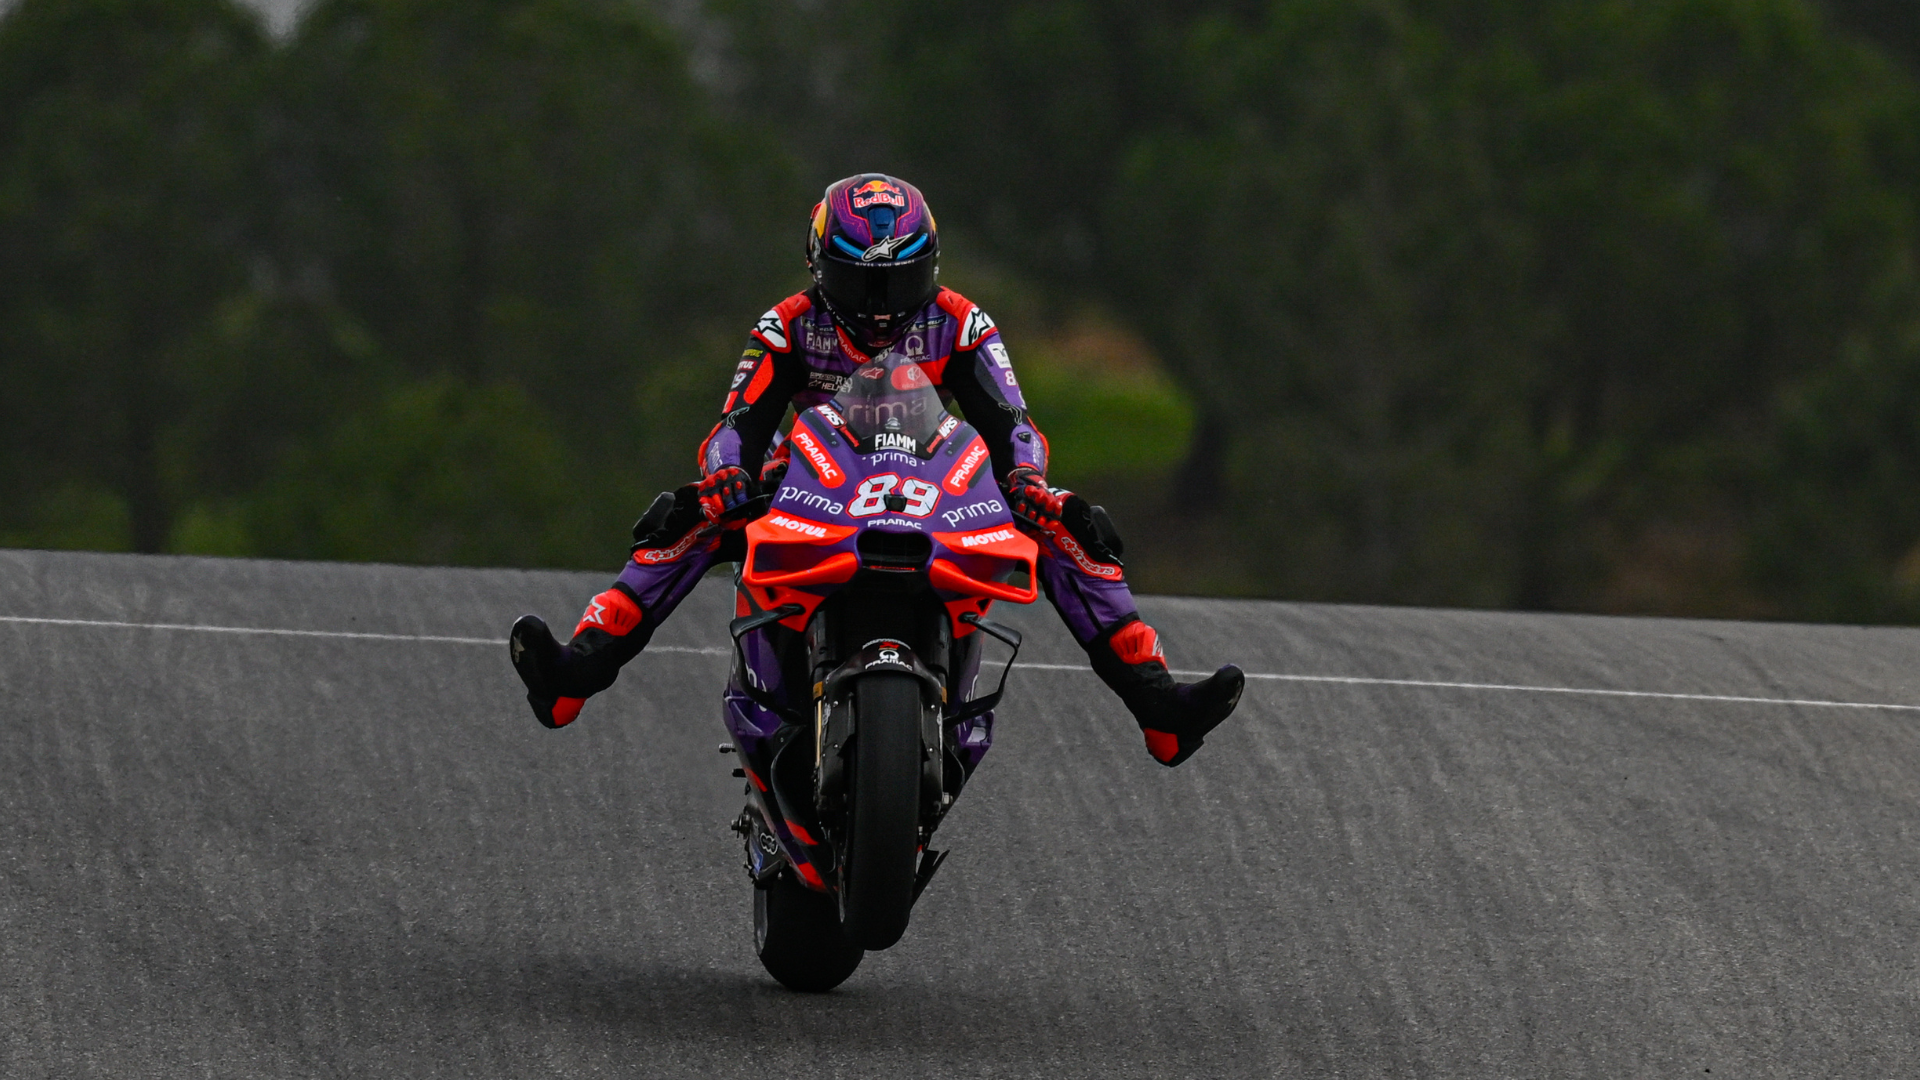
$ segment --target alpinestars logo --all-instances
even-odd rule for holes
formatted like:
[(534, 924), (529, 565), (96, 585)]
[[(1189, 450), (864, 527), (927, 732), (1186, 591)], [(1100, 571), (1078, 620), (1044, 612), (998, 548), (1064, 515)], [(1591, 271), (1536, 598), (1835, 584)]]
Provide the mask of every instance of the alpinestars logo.
[(776, 350), (784, 352), (790, 347), (784, 324), (777, 310), (770, 309), (761, 318), (753, 329), (753, 333), (759, 336)]
[(1121, 580), (1124, 573), (1119, 566), (1094, 561), (1070, 534), (1063, 529), (1058, 529), (1051, 533), (1051, 538), (1057, 547), (1068, 554), (1083, 571), (1094, 576), (1109, 580)]
[(869, 247), (862, 253), (861, 260), (868, 263), (890, 258), (909, 242), (915, 239), (913, 235), (892, 237), (881, 241)]
[(665, 549), (643, 549), (635, 553), (634, 559), (643, 563), (654, 564), (674, 561), (687, 553), (705, 535), (704, 530), (694, 530), (673, 546)]
[(799, 533), (803, 535), (817, 539), (824, 539), (828, 533), (825, 527), (811, 524), (793, 519), (779, 514), (774, 514), (767, 519), (770, 525)]
[(837, 466), (832, 458), (809, 431), (796, 424), (790, 435), (791, 442), (800, 450), (823, 484), (829, 488), (836, 488), (845, 480), (845, 474)]
[(995, 329), (995, 322), (982, 310), (976, 305), (969, 312), (955, 347), (963, 350), (972, 349), (986, 336)]

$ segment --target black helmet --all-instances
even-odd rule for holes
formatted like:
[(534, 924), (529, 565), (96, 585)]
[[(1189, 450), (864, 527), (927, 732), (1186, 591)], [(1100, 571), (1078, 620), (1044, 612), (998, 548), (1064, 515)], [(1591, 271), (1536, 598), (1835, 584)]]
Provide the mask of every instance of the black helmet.
[(869, 341), (888, 341), (896, 334), (903, 320), (932, 300), (936, 289), (938, 244), (937, 226), (919, 190), (908, 183), (882, 174), (863, 174), (832, 183), (816, 207), (808, 237), (807, 262), (823, 300), (836, 319), (860, 331)]

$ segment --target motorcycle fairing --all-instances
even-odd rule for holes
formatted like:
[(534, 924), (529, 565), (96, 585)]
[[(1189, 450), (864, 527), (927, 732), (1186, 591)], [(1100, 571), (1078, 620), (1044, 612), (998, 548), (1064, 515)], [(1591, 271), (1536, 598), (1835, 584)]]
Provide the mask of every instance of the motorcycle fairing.
[[(957, 791), (992, 745), (993, 713), (942, 721), (948, 698), (961, 703), (972, 697), (982, 653), (976, 627), (962, 617), (984, 615), (996, 599), (1028, 604), (1038, 596), (1038, 545), (1019, 531), (991, 476), (991, 458), (977, 431), (941, 407), (933, 391), (908, 374), (891, 385), (923, 393), (933, 403), (887, 425), (884, 400), (853, 401), (852, 409), (867, 409), (865, 420), (851, 419), (841, 399), (800, 412), (791, 431), (793, 463), (764, 515), (742, 529), (746, 550), (737, 575), (737, 615), (748, 616), (794, 604), (795, 614), (744, 633), (723, 709), (767, 835), (778, 841), (783, 858), (809, 887), (825, 891), (835, 879), (834, 854), (799, 778), (808, 773), (829, 777), (824, 742), (848, 729), (824, 676), (782, 668), (792, 656), (809, 652), (805, 635), (824, 601), (864, 574), (877, 581), (921, 573), (944, 611), (951, 653), (929, 658), (947, 677), (923, 676), (938, 694), (929, 698), (930, 747), (940, 747), (924, 778), (938, 818), (942, 793)], [(775, 863), (755, 854), (749, 866), (757, 875), (779, 871)], [(769, 709), (745, 690), (748, 685), (785, 708)], [(812, 724), (783, 723), (780, 712), (808, 716)], [(928, 670), (906, 650), (906, 669)], [(832, 678), (858, 678), (844, 664)], [(1024, 587), (1009, 581), (1024, 570)]]

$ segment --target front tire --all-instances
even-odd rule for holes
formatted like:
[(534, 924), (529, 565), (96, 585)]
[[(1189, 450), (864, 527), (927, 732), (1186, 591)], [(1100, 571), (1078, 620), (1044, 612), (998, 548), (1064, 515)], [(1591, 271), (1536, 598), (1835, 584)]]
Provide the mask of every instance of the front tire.
[(837, 901), (830, 895), (810, 890), (794, 879), (790, 870), (784, 870), (763, 885), (754, 887), (754, 921), (756, 949), (765, 970), (788, 989), (804, 992), (826, 992), (848, 979), (861, 963), (865, 950), (846, 940), (841, 931)]
[(903, 936), (910, 916), (917, 860), (922, 764), (921, 720), (923, 709), (920, 682), (909, 674), (881, 673), (860, 678), (854, 689), (855, 726), (848, 781), (850, 799), (846, 852), (841, 881), (844, 932), (848, 940), (870, 950), (888, 949)]

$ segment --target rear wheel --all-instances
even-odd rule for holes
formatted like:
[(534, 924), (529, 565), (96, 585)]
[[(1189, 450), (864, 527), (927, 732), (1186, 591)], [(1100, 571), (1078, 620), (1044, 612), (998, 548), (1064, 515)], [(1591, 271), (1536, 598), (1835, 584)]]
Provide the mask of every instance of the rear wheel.
[(789, 989), (805, 992), (823, 992), (834, 988), (850, 976), (863, 960), (864, 950), (846, 939), (840, 931), (838, 905), (832, 896), (809, 889), (795, 881), (790, 870), (782, 872), (763, 885), (755, 886), (754, 922), (757, 953), (767, 972)]
[(854, 688), (855, 729), (847, 786), (849, 797), (846, 852), (841, 881), (844, 930), (849, 940), (869, 950), (885, 949), (896, 943), (907, 928), (912, 902), (917, 856), (922, 764), (921, 717), (923, 708), (919, 681), (907, 674), (885, 673), (862, 677)]

